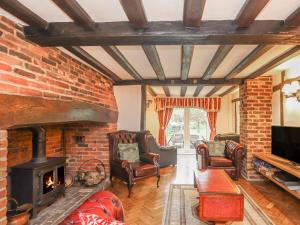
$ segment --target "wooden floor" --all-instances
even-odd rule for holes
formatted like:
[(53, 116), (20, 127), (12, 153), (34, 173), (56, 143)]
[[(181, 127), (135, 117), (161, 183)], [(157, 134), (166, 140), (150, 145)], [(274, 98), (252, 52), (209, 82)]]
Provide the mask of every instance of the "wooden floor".
[[(110, 189), (114, 193), (119, 196), (123, 203), (125, 211), (125, 222), (129, 225), (160, 225), (164, 211), (164, 207), (168, 192), (168, 188), (170, 184), (193, 184), (193, 169), (196, 169), (195, 155), (179, 155), (177, 167), (170, 167), (161, 169), (161, 176), (160, 187), (156, 189), (156, 178), (150, 178), (137, 182), (133, 189), (132, 197), (128, 198), (127, 186), (119, 180), (114, 180), (114, 187)], [(273, 220), (275, 224), (282, 225), (300, 225), (300, 201), (279, 188), (275, 185), (269, 182), (250, 183), (243, 179), (240, 179), (239, 183), (257, 203), (269, 217)]]

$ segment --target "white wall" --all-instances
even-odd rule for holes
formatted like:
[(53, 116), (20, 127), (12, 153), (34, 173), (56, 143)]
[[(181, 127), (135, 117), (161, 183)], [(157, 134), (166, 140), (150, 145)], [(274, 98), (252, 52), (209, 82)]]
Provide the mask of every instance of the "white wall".
[(132, 86), (131, 85), (127, 86), (114, 86), (114, 92), (119, 112), (117, 127), (118, 130), (140, 131), (141, 111), (141, 87), (140, 85), (136, 85)]
[[(284, 126), (289, 126), (300, 127), (300, 102), (296, 100), (295, 96), (291, 98), (285, 98), (284, 96), (283, 101), (283, 108), (284, 122)], [(275, 125), (280, 125), (280, 91), (273, 92), (272, 107), (272, 124)], [(300, 75), (300, 69), (299, 65), (300, 63), (300, 59), (291, 64), (289, 68), (286, 72), (285, 79), (290, 79), (294, 77), (296, 77)], [(278, 74), (273, 76), (273, 86), (274, 86), (280, 83), (281, 77), (280, 79), (280, 74)]]

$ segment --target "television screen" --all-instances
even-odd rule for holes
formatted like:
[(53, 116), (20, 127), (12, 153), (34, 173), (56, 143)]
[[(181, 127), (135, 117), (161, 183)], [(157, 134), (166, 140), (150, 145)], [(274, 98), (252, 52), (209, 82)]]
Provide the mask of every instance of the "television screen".
[(272, 154), (276, 155), (294, 162), (299, 163), (300, 163), (300, 128), (296, 127), (288, 127), (276, 126), (272, 126)]

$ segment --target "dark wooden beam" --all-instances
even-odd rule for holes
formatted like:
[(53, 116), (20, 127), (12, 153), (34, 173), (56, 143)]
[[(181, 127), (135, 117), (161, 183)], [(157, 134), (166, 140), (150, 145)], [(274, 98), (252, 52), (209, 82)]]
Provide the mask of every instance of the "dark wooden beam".
[(300, 25), (300, 7), (298, 7), (294, 12), (285, 19), (284, 24), (285, 26), (290, 28), (297, 27)]
[(147, 91), (149, 92), (151, 96), (156, 97), (157, 95), (154, 90), (153, 90), (151, 86), (147, 86)]
[(208, 45), (254, 44), (300, 44), (300, 31), (296, 28), (281, 32), (284, 27), (281, 21), (257, 21), (256, 19), (248, 29), (237, 29), (237, 25), (230, 21), (202, 21), (201, 26), (197, 29), (186, 29), (180, 21), (164, 22), (149, 22), (146, 30), (137, 30), (133, 29), (128, 22), (119, 22), (97, 23), (94, 31), (87, 31), (75, 23), (51, 23), (47, 31), (43, 31), (34, 27), (25, 27), (25, 33), (27, 38), (36, 43), (43, 46), (95, 46), (100, 45), (104, 46), (111, 45), (174, 45), (178, 44), (183, 45), (197, 45), (201, 44)]
[(270, 0), (246, 0), (243, 6), (238, 14), (236, 18), (236, 23), (237, 23), (239, 27), (244, 28), (249, 27), (249, 26), (255, 19), (262, 10), (266, 5), (269, 1)]
[(114, 81), (114, 82), (122, 80), (117, 76), (117, 75), (107, 68), (96, 59), (80, 47), (65, 47), (65, 49), (66, 49), (88, 64), (90, 65), (99, 71), (106, 77)]
[(146, 103), (147, 98), (146, 89), (146, 85), (141, 85), (141, 114), (140, 127), (140, 131), (144, 131), (145, 130), (146, 118), (146, 106), (147, 108)]
[(78, 101), (67, 101), (47, 100), (42, 98), (34, 97), (12, 95), (0, 94), (0, 104), (6, 107), (0, 107), (1, 120), (0, 121), (0, 128), (2, 129), (22, 127), (27, 127), (37, 125), (43, 125), (64, 123), (85, 122), (112, 123), (117, 122), (118, 112), (96, 105)]
[(117, 47), (113, 46), (102, 46), (102, 47), (114, 60), (130, 74), (133, 78), (137, 80), (141, 80), (142, 78), (141, 76), (129, 62), (126, 58)]
[(186, 95), (187, 87), (188, 86), (181, 86), (180, 92), (180, 96), (183, 97)]
[[(188, 79), (188, 76), (192, 59), (194, 48), (194, 46), (192, 45), (184, 45), (182, 46), (181, 57), (181, 80), (185, 80)], [(183, 86), (182, 88), (181, 86), (180, 96), (184, 97), (186, 93), (187, 89), (187, 87)]]
[(228, 80), (226, 80), (222, 78), (213, 78), (209, 80), (204, 80), (200, 78), (190, 78), (186, 80), (176, 79), (167, 79), (163, 81), (161, 81), (157, 79), (153, 79), (133, 80), (124, 80), (118, 81), (114, 84), (117, 85), (141, 85), (143, 84), (153, 86), (200, 86), (198, 85), (207, 86), (227, 86), (238, 85), (242, 83), (243, 79), (235, 78)]
[(283, 82), (277, 85), (273, 86), (273, 92), (275, 92), (281, 90), (284, 84), (289, 84), (294, 81), (300, 81), (300, 76), (299, 76), (289, 79), (284, 80)]
[(76, 0), (51, 0), (64, 12), (75, 22), (84, 28), (90, 29), (94, 29), (95, 27), (95, 23), (89, 15), (80, 5)]
[(229, 88), (229, 89), (225, 91), (221, 94), (219, 95), (222, 97), (223, 97), (228, 94), (235, 90), (237, 88), (238, 88), (236, 85)]
[(202, 79), (207, 80), (211, 79), (210, 78), (217, 69), (218, 67), (222, 62), (233, 47), (233, 45), (220, 45), (210, 62), (203, 76), (202, 75)]
[(257, 60), (257, 59), (268, 51), (274, 46), (272, 45), (259, 45), (236, 66), (224, 77), (227, 81), (228, 80), (236, 76), (249, 66), (251, 64)]
[(194, 97), (198, 97), (200, 93), (204, 86), (202, 85), (198, 85), (196, 89), (195, 90), (194, 94), (193, 95)]
[(234, 103), (238, 102), (242, 100), (243, 99), (239, 97), (234, 99), (230, 102)]
[[(166, 79), (165, 75), (160, 59), (159, 55), (155, 46), (153, 45), (142, 45), (143, 49), (151, 65), (157, 76), (159, 80), (164, 80)], [(169, 88), (167, 87), (163, 87), (164, 91), (166, 96), (169, 96), (170, 94)]]
[(206, 96), (207, 97), (211, 97), (213, 95), (223, 87), (221, 86), (217, 86), (213, 88)]
[[(280, 92), (280, 125), (283, 126), (284, 126), (284, 102), (283, 104), (284, 98), (284, 93)], [(282, 71), (281, 74), (281, 83), (283, 83), (285, 78), (285, 71)]]
[(120, 0), (120, 2), (128, 18), (130, 23), (132, 24), (134, 28), (146, 28), (148, 23), (143, 4), (141, 0)]
[(43, 19), (39, 16), (26, 7), (18, 1), (16, 0), (1, 0), (0, 3), (0, 7), (14, 16), (31, 26), (36, 27), (36, 28), (45, 30), (48, 29), (49, 25), (47, 21)]
[(206, 0), (185, 0), (184, 6), (184, 10), (183, 21), (184, 26), (189, 27), (199, 27), (201, 23), (202, 16), (204, 9)]
[(162, 87), (166, 96), (169, 97), (170, 95), (170, 91), (168, 86), (164, 86)]
[(186, 80), (188, 77), (189, 72), (192, 60), (193, 53), (194, 49), (194, 46), (192, 45), (184, 45), (182, 46), (181, 57), (181, 78), (182, 80)]
[(269, 71), (277, 66), (281, 64), (298, 55), (299, 55), (300, 47), (300, 45), (299, 45), (297, 46), (296, 46), (279, 56), (274, 59), (268, 63), (264, 65), (246, 77), (245, 79), (252, 79), (257, 77)]

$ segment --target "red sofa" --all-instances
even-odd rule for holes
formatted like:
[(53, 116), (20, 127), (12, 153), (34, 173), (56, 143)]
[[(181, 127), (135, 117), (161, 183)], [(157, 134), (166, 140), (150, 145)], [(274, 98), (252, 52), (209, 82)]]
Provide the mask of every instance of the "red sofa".
[(98, 192), (94, 194), (82, 204), (60, 223), (60, 225), (74, 225), (89, 224), (98, 225), (103, 224), (107, 225), (111, 224), (115, 225), (119, 224), (123, 224), (124, 218), (124, 212), (122, 204), (118, 197), (116, 197), (113, 193), (106, 191)]

